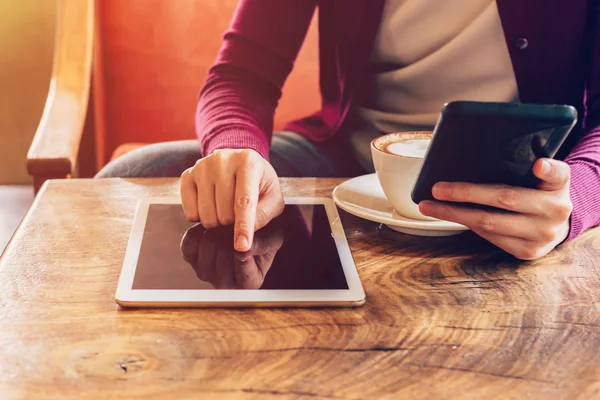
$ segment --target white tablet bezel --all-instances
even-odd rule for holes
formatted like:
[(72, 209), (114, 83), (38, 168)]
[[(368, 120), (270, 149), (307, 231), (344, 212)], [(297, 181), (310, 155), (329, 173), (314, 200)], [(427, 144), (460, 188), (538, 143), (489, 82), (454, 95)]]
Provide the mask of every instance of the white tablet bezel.
[(140, 200), (137, 207), (116, 292), (116, 300), (119, 305), (127, 307), (228, 307), (237, 306), (243, 307), (264, 306), (359, 306), (365, 302), (365, 294), (336, 208), (332, 199), (321, 197), (285, 197), (285, 203), (292, 205), (323, 205), (326, 212), (348, 286), (348, 289), (338, 290), (191, 290), (170, 290), (132, 289), (133, 282), (149, 207), (152, 204), (181, 204), (180, 198), (148, 198)]

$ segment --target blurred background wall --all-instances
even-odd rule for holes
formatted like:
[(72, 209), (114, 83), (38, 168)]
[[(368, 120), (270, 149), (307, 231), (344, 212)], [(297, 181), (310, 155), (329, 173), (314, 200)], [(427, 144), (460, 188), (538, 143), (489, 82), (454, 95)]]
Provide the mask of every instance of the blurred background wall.
[(26, 154), (41, 116), (48, 90), (51, 73), (56, 12), (56, 0), (0, 0), (0, 184), (17, 184), (30, 182), (25, 165)]

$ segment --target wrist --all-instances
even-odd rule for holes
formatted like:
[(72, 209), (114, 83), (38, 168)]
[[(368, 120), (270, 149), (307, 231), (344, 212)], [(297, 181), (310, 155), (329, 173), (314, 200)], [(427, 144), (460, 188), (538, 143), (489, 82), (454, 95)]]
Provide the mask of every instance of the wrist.
[(256, 151), (263, 158), (268, 160), (269, 150), (269, 141), (262, 133), (256, 133), (242, 129), (234, 129), (213, 136), (209, 138), (205, 137), (201, 139), (202, 155), (211, 155), (214, 151), (222, 149), (248, 149)]

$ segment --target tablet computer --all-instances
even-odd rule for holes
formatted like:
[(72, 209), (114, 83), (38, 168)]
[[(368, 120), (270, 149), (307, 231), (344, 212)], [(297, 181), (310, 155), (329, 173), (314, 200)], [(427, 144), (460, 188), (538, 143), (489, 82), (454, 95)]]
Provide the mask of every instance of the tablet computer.
[(287, 197), (284, 213), (264, 228), (256, 232), (251, 250), (242, 254), (233, 249), (233, 227), (224, 227), (208, 230), (201, 225), (188, 222), (183, 213), (180, 199), (150, 198), (141, 200), (137, 208), (116, 293), (116, 302), (123, 307), (302, 307), (361, 306), (365, 301), (365, 296), (339, 216), (332, 200), (327, 198), (309, 198)]

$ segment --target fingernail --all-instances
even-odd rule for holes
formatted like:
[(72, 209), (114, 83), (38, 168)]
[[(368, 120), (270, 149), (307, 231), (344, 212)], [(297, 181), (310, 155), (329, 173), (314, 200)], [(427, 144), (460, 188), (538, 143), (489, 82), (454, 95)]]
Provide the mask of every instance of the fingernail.
[(243, 235), (239, 235), (237, 238), (236, 243), (236, 247), (238, 250), (242, 249), (246, 250), (249, 246), (248, 238), (247, 237)]
[(433, 186), (432, 190), (432, 194), (437, 198), (439, 197), (444, 198), (448, 197), (450, 194), (450, 184), (445, 182), (438, 182)]
[(551, 170), (552, 167), (551, 166), (549, 162), (545, 160), (542, 160), (541, 173), (544, 174), (548, 174)]

